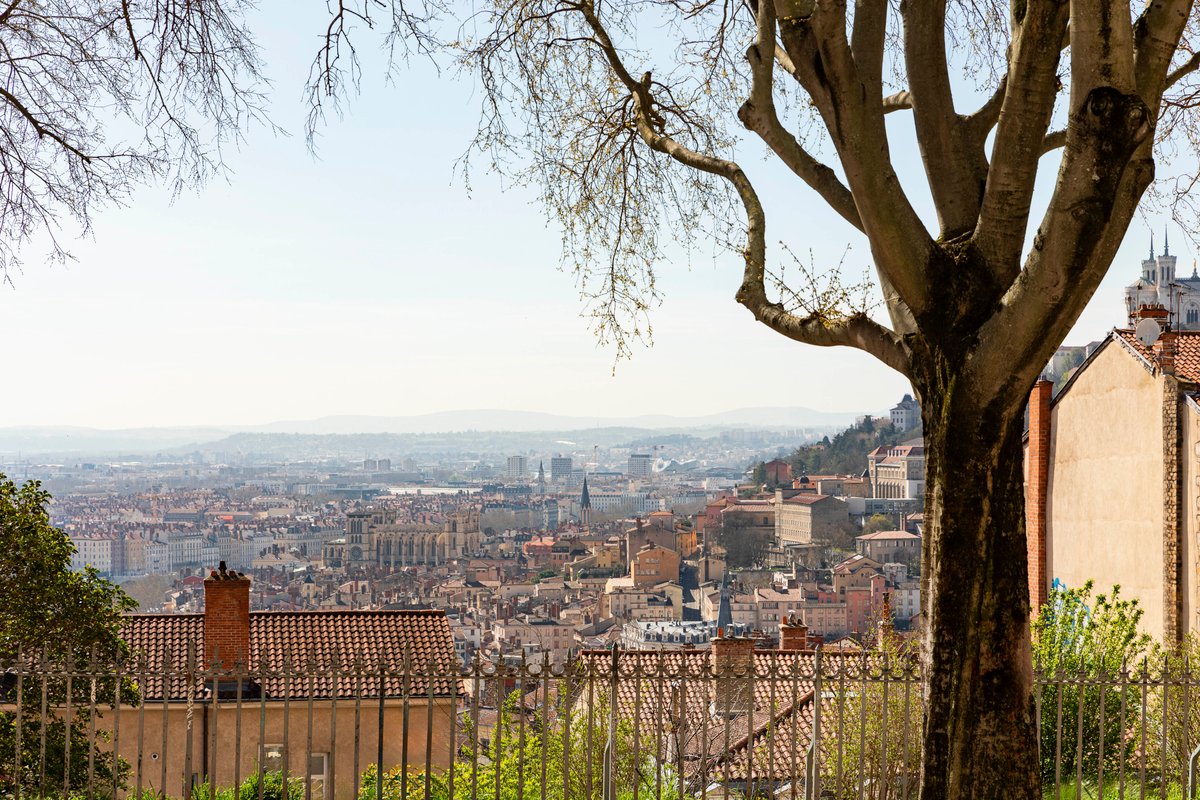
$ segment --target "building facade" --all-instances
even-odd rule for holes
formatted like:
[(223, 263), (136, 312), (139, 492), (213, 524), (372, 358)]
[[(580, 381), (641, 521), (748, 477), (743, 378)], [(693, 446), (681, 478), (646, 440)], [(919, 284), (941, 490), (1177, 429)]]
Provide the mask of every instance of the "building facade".
[(1126, 329), (1112, 333), (1052, 398), (1053, 385), (1044, 380), (1035, 385), (1029, 407), (1030, 426), (1026, 446), (1026, 499), (1031, 598), (1034, 608), (1044, 601), (1054, 580), (1075, 588), (1092, 579), (1099, 593), (1120, 584), (1122, 596), (1136, 598), (1142, 611), (1142, 629), (1167, 643), (1177, 641), (1200, 625), (1197, 577), (1200, 572), (1200, 432), (1200, 331), (1167, 331), (1148, 346)]
[(1155, 306), (1166, 311), (1166, 325), (1170, 330), (1181, 331), (1200, 330), (1200, 276), (1194, 267), (1191, 276), (1180, 278), (1176, 273), (1177, 258), (1169, 254), (1169, 242), (1164, 242), (1164, 253), (1156, 257), (1152, 240), (1149, 257), (1141, 262), (1141, 277), (1125, 288), (1125, 300), (1131, 328), (1138, 320), (1139, 309)]
[(900, 431), (908, 431), (914, 429), (920, 421), (920, 404), (909, 394), (905, 394), (900, 402), (890, 410), (891, 424)]
[(872, 497), (877, 499), (918, 500), (925, 496), (925, 457), (923, 439), (915, 439), (899, 445), (878, 447), (868, 455), (868, 475), (871, 485)]

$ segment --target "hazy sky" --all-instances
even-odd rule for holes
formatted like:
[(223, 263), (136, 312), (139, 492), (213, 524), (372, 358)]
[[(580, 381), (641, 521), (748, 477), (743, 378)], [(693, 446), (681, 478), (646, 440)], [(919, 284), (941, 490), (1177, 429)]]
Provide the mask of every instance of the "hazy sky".
[[(666, 300), (653, 314), (655, 346), (614, 367), (612, 350), (598, 346), (583, 317), (572, 275), (558, 271), (559, 235), (526, 191), (504, 191), (499, 178), (477, 173), (469, 194), (453, 168), (473, 132), (478, 96), (470, 79), (454, 81), (418, 61), (388, 86), (370, 63), (362, 96), (325, 130), (315, 159), (303, 142), (302, 84), (321, 29), (320, 2), (304, 18), (290, 1), (266, 0), (257, 25), (274, 88), (273, 117), (291, 137), (251, 130), (245, 147), (230, 157), (231, 177), (173, 202), (160, 190), (144, 189), (126, 207), (99, 214), (93, 238), (73, 245), (76, 263), (45, 267), (32, 251), (13, 288), (0, 288), (0, 338), (6, 345), (0, 425), (88, 425), (102, 427), (254, 423), (337, 414), (410, 414), (464, 408), (503, 408), (575, 414), (707, 413), (744, 406), (794, 405), (826, 410), (879, 410), (894, 403), (907, 388), (905, 380), (856, 350), (802, 347), (766, 330), (732, 299), (740, 278), (740, 261), (731, 254), (663, 265), (660, 281)], [(769, 202), (769, 241), (785, 237), (801, 252), (811, 247), (817, 263), (838, 261), (848, 244), (847, 268), (858, 272), (870, 263), (866, 242), (797, 182), (779, 173), (750, 146), (743, 161)], [(1067, 343), (1085, 343), (1124, 321), (1121, 287), (1136, 278), (1149, 234), (1146, 221), (1136, 220), (1110, 274)], [(898, 131), (892, 147), (909, 187), (919, 186), (920, 168), (912, 144)], [(1177, 235), (1181, 274), (1194, 259)]]

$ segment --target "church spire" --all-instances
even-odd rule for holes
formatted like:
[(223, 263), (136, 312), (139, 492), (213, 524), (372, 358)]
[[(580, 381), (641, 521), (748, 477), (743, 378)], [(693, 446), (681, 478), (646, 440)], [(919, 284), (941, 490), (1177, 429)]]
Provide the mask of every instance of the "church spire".
[(1169, 230), (1166, 228), (1164, 228), (1164, 256), (1169, 258)]
[(585, 472), (580, 502), (581, 512), (581, 522), (586, 529), (590, 529), (591, 508), (590, 497), (588, 488), (586, 472)]
[(1152, 230), (1150, 240), (1150, 251), (1149, 260), (1155, 260), (1154, 235)]

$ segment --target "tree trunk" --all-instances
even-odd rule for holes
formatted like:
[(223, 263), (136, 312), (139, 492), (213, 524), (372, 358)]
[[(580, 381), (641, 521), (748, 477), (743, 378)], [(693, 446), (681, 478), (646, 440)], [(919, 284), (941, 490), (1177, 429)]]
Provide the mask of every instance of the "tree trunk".
[(1036, 800), (1040, 795), (1031, 659), (1027, 563), (1024, 515), (1022, 438), (1024, 397), (1013, 391), (1017, 398), (981, 405), (980, 398), (963, 389), (958, 370), (939, 369), (940, 378), (918, 388), (922, 397), (927, 462), (924, 541), (922, 564), (924, 635), (922, 651), (925, 708), (921, 800)]

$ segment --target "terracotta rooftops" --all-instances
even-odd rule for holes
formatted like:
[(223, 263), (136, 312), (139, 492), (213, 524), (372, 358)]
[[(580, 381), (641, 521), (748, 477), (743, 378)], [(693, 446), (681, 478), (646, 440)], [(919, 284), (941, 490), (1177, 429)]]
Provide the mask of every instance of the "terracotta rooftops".
[(785, 504), (801, 505), (812, 505), (830, 498), (830, 495), (812, 494), (799, 494), (783, 500)]
[[(249, 614), (249, 681), (260, 686), (268, 698), (282, 698), (286, 693), (328, 697), (335, 694), (335, 672), (340, 672), (336, 687), (337, 697), (355, 697), (356, 661), (363, 678), (363, 692), (377, 692), (382, 664), (386, 696), (402, 696), (406, 691), (405, 678), (400, 674), (407, 658), (415, 677), (407, 680), (407, 694), (428, 696), (429, 684), (422, 675), (434, 674), (434, 695), (443, 697), (458, 693), (458, 681), (440, 677), (458, 675), (459, 666), (448, 621), (441, 610), (403, 610), (399, 611), (343, 611), (253, 612)], [(126, 616), (121, 632), (131, 651), (130, 672), (135, 675), (145, 700), (164, 700), (164, 683), (169, 684), (166, 700), (186, 700), (189, 682), (203, 688), (202, 660), (205, 622), (203, 614), (135, 614)], [(196, 666), (188, 676), (189, 657)]]
[(919, 536), (902, 530), (892, 530), (888, 531), (882, 531), (861, 535), (855, 538), (862, 541), (912, 540), (921, 538)]
[[(1174, 345), (1174, 364), (1175, 374), (1181, 379), (1195, 383), (1200, 383), (1200, 331), (1173, 331)], [(1118, 337), (1130, 348), (1149, 363), (1157, 365), (1158, 359), (1152, 348), (1148, 348), (1140, 342), (1131, 330), (1118, 329), (1113, 331), (1114, 336)]]

